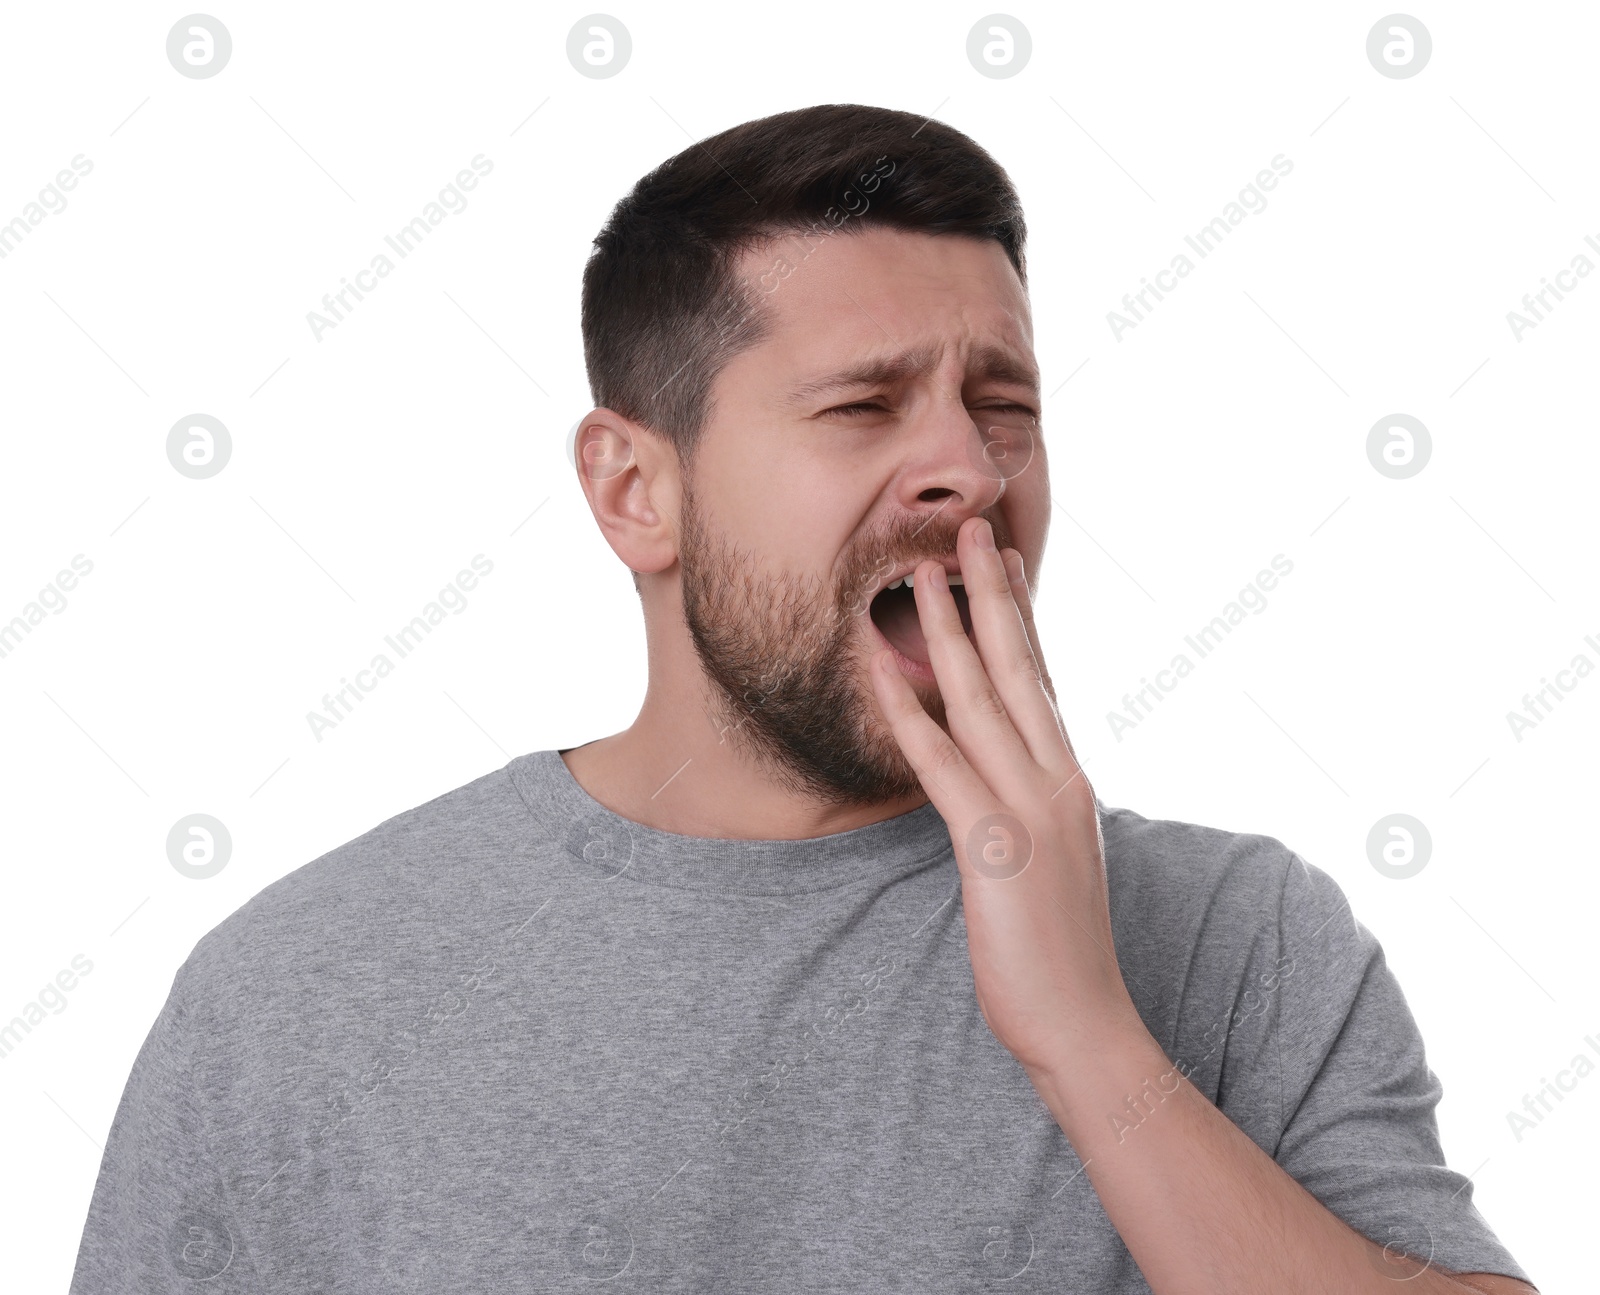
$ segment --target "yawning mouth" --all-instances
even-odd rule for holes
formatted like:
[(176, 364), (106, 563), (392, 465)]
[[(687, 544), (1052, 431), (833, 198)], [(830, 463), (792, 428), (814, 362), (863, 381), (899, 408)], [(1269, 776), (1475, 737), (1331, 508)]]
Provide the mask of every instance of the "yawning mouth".
[[(871, 620), (890, 646), (910, 661), (923, 665), (930, 665), (930, 656), (915, 602), (913, 574), (892, 581), (872, 599), (869, 609)], [(967, 635), (972, 639), (973, 629), (969, 605), (960, 572), (946, 572), (951, 592)]]

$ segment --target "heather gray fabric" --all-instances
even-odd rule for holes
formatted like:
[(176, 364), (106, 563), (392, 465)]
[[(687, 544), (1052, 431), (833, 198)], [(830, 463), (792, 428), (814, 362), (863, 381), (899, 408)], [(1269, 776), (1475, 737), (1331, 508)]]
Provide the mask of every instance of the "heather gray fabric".
[[(589, 798), (554, 750), (539, 751), (398, 816), (271, 884), (197, 942), (137, 1057), (110, 1131), (71, 1286), (72, 1293), (259, 1293), (968, 1291), (1004, 1278), (1011, 1292), (1149, 1292), (1062, 1132), (976, 1006), (951, 839), (934, 806), (823, 839), (772, 842), (690, 838), (631, 824)], [(1433, 1109), (1441, 1091), (1399, 986), (1333, 880), (1273, 839), (1157, 820), (1102, 806), (1115, 936), (1126, 980), (1148, 1028), (1197, 1085), (1306, 1188), (1362, 1233), (1455, 1270), (1525, 1275), (1471, 1203), (1471, 1184), (1443, 1164)]]

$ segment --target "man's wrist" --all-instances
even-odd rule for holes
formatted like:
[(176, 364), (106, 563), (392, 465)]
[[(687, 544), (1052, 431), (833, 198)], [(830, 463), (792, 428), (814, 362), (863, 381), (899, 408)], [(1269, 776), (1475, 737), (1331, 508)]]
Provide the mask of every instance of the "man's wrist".
[(1081, 1022), (1071, 1034), (1063, 1034), (1062, 1047), (1047, 1065), (1024, 1066), (1025, 1072), (1071, 1141), (1077, 1142), (1080, 1135), (1110, 1128), (1108, 1120), (1151, 1084), (1156, 1092), (1173, 1090), (1179, 1081), (1175, 1066), (1136, 1014), (1118, 1013), (1091, 1025)]

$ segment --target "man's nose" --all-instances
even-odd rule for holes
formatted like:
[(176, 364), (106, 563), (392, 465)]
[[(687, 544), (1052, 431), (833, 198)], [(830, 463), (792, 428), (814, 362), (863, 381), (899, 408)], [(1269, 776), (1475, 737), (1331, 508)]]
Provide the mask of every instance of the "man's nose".
[(913, 463), (903, 475), (901, 504), (912, 511), (927, 511), (930, 504), (937, 506), (941, 521), (955, 529), (964, 519), (994, 507), (1004, 494), (1015, 471), (1031, 453), (1031, 434), (1015, 425), (988, 418), (986, 410), (970, 410), (958, 399), (937, 401), (913, 431)]

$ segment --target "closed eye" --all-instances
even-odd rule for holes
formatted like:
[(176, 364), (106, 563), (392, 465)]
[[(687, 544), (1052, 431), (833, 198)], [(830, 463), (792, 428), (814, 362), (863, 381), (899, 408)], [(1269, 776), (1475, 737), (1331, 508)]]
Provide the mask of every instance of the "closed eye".
[[(830, 408), (826, 412), (830, 414), (843, 414), (850, 417), (857, 417), (869, 412), (888, 412), (884, 407), (866, 402), (857, 402), (852, 404)], [(1029, 407), (1018, 404), (1007, 404), (981, 407), (982, 410), (1010, 410), (1034, 416), (1035, 411)]]

